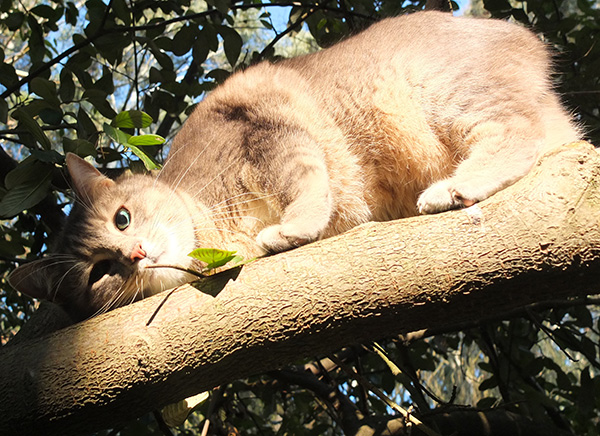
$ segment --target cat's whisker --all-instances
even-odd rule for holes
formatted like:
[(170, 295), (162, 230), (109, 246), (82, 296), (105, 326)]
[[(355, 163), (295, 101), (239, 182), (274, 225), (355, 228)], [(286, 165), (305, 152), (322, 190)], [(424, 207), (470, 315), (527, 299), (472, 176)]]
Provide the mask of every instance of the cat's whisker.
[[(186, 169), (169, 185), (172, 191), (175, 192), (183, 181), (189, 172), (203, 155), (205, 151), (209, 148), (210, 144), (206, 144), (203, 149), (199, 151), (193, 160), (188, 164)], [(185, 150), (182, 148), (178, 150), (175, 150), (173, 154), (176, 155), (180, 151)], [(166, 165), (170, 164), (169, 163), (169, 159), (167, 159)], [(161, 169), (161, 173), (165, 170), (164, 166), (162, 171)]]
[[(94, 201), (93, 197), (88, 192), (84, 192), (77, 195), (72, 196), (74, 202), (78, 204), (86, 210), (92, 214), (97, 214), (102, 213)], [(72, 182), (69, 182), (68, 185), (72, 192), (75, 193), (78, 191)]]
[[(210, 211), (217, 214), (217, 211), (226, 211), (230, 209), (234, 211), (240, 206), (249, 205), (256, 202), (266, 200), (270, 198), (276, 198), (277, 194), (267, 194), (250, 198), (246, 200), (235, 202), (228, 202), (231, 200), (226, 200), (216, 205), (211, 206)], [(257, 205), (251, 208), (245, 208), (250, 210), (254, 209), (258, 209), (261, 207)]]
[(257, 217), (248, 215), (246, 216), (235, 217), (227, 216), (219, 216), (212, 219), (211, 221), (215, 223), (216, 224), (220, 222), (234, 222), (238, 220), (254, 221), (260, 224), (264, 224), (264, 221)]
[[(226, 202), (243, 197), (247, 196), (251, 196), (252, 198), (257, 197), (261, 195), (264, 195), (254, 191), (250, 191), (248, 192), (244, 192), (227, 198), (219, 202), (216, 202), (213, 206), (212, 204), (211, 208), (214, 208), (226, 203)], [(270, 196), (274, 194), (264, 194)]]
[[(186, 171), (182, 172), (178, 178), (174, 182), (175, 185), (170, 185), (174, 192), (193, 166), (202, 156), (209, 146), (207, 143), (197, 154), (196, 158), (191, 162), (189, 164)], [(180, 148), (171, 151), (169, 157), (161, 169), (155, 181), (158, 182), (160, 178), (171, 163), (173, 158), (176, 158), (177, 154), (184, 151), (184, 148)]]
[(111, 297), (99, 308), (93, 316), (96, 316), (107, 312), (117, 307), (120, 307), (124, 296), (128, 294), (127, 289), (128, 282), (123, 282), (115, 291)]

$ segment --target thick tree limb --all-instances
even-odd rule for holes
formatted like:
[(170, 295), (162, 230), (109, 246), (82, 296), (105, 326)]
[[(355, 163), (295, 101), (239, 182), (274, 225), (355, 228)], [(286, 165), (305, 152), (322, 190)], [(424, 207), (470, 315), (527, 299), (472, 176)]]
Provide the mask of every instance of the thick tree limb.
[(223, 290), (214, 298), (188, 285), (172, 293), (148, 326), (152, 314), (165, 298), (165, 293), (41, 338), (6, 348), (0, 356), (0, 434), (79, 434), (123, 423), (146, 412), (235, 379), (281, 367), (301, 357), (330, 352), (344, 345), (417, 330), (480, 319), (532, 303), (600, 292), (600, 154), (590, 145), (579, 143), (548, 154), (529, 176), (481, 204), (465, 210), (386, 223), (367, 224), (340, 236), (252, 263), (195, 285), (207, 291)]

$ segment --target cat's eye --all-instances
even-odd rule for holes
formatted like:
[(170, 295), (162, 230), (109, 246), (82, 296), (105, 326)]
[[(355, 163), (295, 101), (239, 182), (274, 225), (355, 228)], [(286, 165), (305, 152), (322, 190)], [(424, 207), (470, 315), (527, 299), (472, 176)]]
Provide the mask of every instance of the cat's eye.
[(110, 272), (111, 264), (111, 260), (102, 260), (96, 263), (95, 263), (90, 273), (88, 281), (88, 285), (92, 285), (101, 279), (102, 277)]
[(129, 210), (124, 207), (122, 207), (116, 212), (114, 220), (115, 220), (115, 224), (118, 229), (122, 231), (126, 229), (130, 224), (131, 220), (131, 215), (129, 211)]

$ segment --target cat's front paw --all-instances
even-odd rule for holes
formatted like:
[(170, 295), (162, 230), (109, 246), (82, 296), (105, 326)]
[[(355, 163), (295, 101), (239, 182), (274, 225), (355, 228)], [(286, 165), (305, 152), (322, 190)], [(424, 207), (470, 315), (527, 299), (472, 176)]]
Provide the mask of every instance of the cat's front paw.
[(301, 230), (295, 226), (288, 224), (281, 225), (273, 225), (262, 230), (258, 235), (256, 239), (258, 244), (269, 253), (276, 253), (284, 251), (304, 245), (317, 239), (318, 235), (314, 235)]
[(442, 212), (462, 207), (467, 207), (477, 203), (476, 199), (467, 198), (458, 190), (452, 185), (450, 180), (444, 180), (434, 184), (425, 190), (419, 197), (417, 204), (418, 211), (422, 214), (429, 214)]

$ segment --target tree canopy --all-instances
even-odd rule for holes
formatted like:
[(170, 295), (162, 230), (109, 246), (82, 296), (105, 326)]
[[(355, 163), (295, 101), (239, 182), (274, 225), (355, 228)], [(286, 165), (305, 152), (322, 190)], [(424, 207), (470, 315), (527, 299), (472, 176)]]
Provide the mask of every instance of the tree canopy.
[[(235, 71), (260, 60), (274, 60), (326, 46), (380, 18), (423, 9), (426, 1), (348, 0), (335, 2), (171, 1), (98, 0), (33, 2), (2, 0), (0, 4), (0, 216), (3, 220), (0, 244), (0, 327), (4, 345), (33, 313), (37, 303), (11, 289), (5, 278), (17, 264), (44, 256), (68, 211), (69, 191), (63, 165), (66, 152), (92, 158), (107, 174), (125, 167), (140, 170), (162, 160), (168, 149), (168, 141), (202, 97)], [(205, 418), (209, 418), (208, 434), (342, 434), (342, 407), (350, 405), (364, 415), (378, 418), (394, 416), (393, 403), (417, 413), (463, 409), (466, 414), (474, 409), (529, 418), (563, 434), (596, 434), (600, 425), (599, 320), (594, 298), (563, 299), (487, 319), (390, 337), (383, 332), (380, 342), (344, 348), (334, 356), (298, 356), (297, 366), (221, 385), (178, 429), (166, 430), (163, 417), (145, 417), (111, 434), (201, 434)], [(516, 20), (539, 31), (556, 53), (556, 85), (594, 144), (600, 144), (600, 46), (598, 42), (600, 11), (595, 0), (530, 0), (524, 1), (488, 0), (473, 5), (472, 13)], [(130, 118), (124, 121), (122, 112), (129, 111)], [(374, 396), (373, 385), (384, 397)]]

